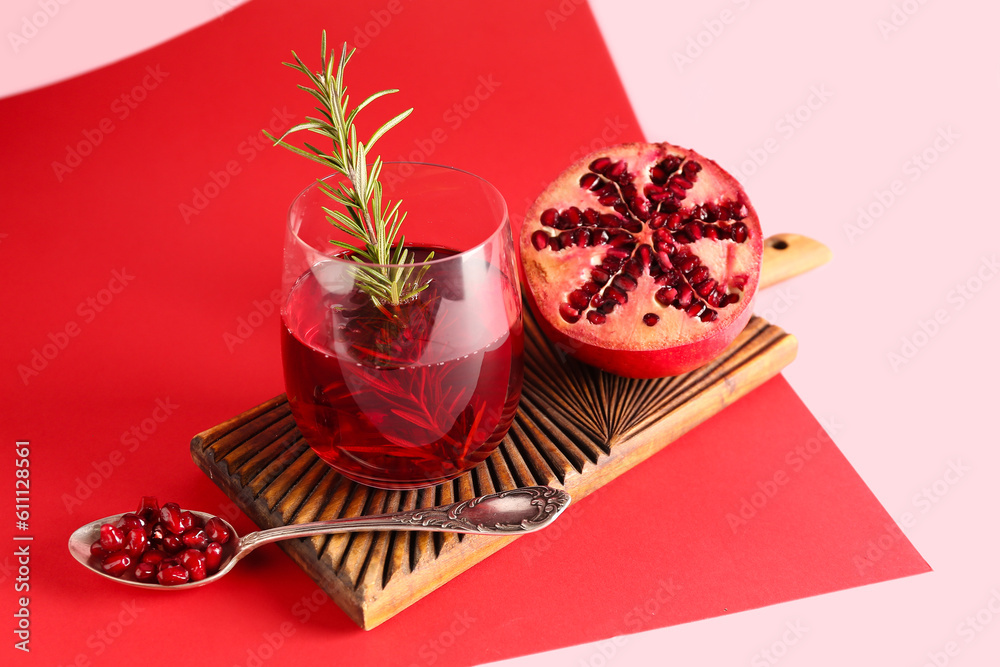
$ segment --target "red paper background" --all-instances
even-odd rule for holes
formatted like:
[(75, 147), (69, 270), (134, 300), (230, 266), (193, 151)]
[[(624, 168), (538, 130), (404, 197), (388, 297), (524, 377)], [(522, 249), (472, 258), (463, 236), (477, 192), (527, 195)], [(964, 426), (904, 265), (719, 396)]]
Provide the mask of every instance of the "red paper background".
[[(516, 225), (537, 190), (576, 157), (603, 143), (643, 138), (588, 8), (562, 15), (558, 5), (355, 3), (297, 2), (293, 11), (275, 0), (257, 0), (207, 26), (97, 72), (0, 102), (4, 142), (0, 174), (6, 209), (0, 227), (0, 263), (3, 442), (31, 441), (31, 567), (32, 655), (46, 664), (108, 664), (135, 661), (177, 623), (207, 631), (196, 655), (208, 664), (246, 664), (268, 656), (279, 664), (328, 656), (346, 664), (465, 664), (535, 652), (923, 572), (929, 569), (905, 538), (897, 539), (891, 520), (783, 379), (776, 379), (569, 511), (548, 533), (523, 538), (371, 633), (363, 633), (318, 593), (314, 584), (275, 547), (265, 548), (212, 588), (175, 594), (117, 589), (81, 570), (65, 552), (66, 537), (80, 523), (130, 507), (145, 493), (226, 515), (232, 505), (189, 461), (190, 436), (282, 391), (273, 291), (279, 283), (284, 213), (291, 198), (317, 175), (310, 162), (263, 144), (258, 132), (275, 118), (281, 130), (311, 108), (295, 72), (279, 66), (293, 48), (311, 65), (318, 61), (320, 28), (327, 27), (333, 45), (369, 29), (372, 35), (349, 66), (349, 83), (356, 99), (391, 85), (403, 91), (369, 107), (367, 122), (374, 123), (412, 105), (417, 111), (379, 145), (385, 159), (421, 159), (454, 165), (484, 176), (505, 192)], [(789, 475), (746, 524), (732, 528), (727, 518), (780, 470)], [(0, 585), (13, 586), (13, 556), (0, 557)], [(797, 470), (795, 449), (810, 446), (817, 452)], [(160, 665), (177, 658), (157, 651), (146, 662)], [(13, 455), (0, 462), (13, 479)], [(87, 155), (67, 163), (72, 148)]]

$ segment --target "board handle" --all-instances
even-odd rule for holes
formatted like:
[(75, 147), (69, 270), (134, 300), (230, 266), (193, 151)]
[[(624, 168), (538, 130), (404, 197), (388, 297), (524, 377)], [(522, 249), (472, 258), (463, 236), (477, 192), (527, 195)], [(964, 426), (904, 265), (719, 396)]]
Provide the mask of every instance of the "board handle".
[(759, 288), (766, 288), (820, 266), (830, 261), (832, 253), (828, 247), (818, 241), (802, 235), (788, 233), (770, 236), (764, 240), (763, 256)]

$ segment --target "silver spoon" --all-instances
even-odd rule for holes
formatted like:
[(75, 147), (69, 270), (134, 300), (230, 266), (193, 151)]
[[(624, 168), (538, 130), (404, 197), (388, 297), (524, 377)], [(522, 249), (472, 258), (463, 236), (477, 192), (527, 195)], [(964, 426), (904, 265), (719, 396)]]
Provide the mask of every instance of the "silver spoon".
[[(90, 553), (91, 544), (99, 539), (102, 524), (117, 522), (124, 514), (118, 514), (91, 522), (77, 529), (70, 537), (68, 546), (73, 557), (87, 568), (107, 578), (123, 584), (153, 589), (188, 589), (212, 583), (230, 571), (236, 563), (259, 546), (280, 540), (317, 535), (370, 530), (436, 531), (491, 535), (518, 535), (538, 530), (547, 526), (568, 506), (571, 497), (564, 491), (546, 486), (535, 486), (508, 490), (446, 505), (381, 515), (365, 516), (291, 525), (256, 531), (240, 537), (228, 522), (223, 521), (232, 534), (224, 546), (222, 560), (218, 571), (202, 580), (169, 586), (154, 582), (139, 582), (127, 574), (117, 578), (101, 570), (100, 559)], [(205, 521), (213, 517), (210, 513), (191, 511)]]

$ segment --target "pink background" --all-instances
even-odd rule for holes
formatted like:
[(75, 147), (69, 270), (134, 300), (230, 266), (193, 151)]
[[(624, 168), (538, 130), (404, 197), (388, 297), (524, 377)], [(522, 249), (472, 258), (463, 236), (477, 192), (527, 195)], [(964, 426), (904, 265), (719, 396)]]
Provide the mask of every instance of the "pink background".
[[(834, 249), (834, 264), (760, 295), (757, 312), (800, 338), (799, 358), (784, 374), (930, 565), (934, 573), (509, 661), (512, 665), (780, 664), (784, 665), (923, 664), (955, 642), (948, 665), (985, 665), (1000, 652), (1000, 621), (987, 605), (1000, 611), (1000, 572), (995, 513), (1000, 454), (995, 430), (986, 428), (998, 390), (988, 378), (999, 371), (996, 337), (1000, 235), (993, 200), (997, 170), (985, 158), (998, 144), (996, 117), (1000, 71), (995, 29), (1000, 8), (972, 1), (797, 3), (790, 0), (620, 3), (600, 0), (591, 4), (647, 137), (692, 146), (714, 158), (744, 182), (768, 232), (794, 231), (820, 239)], [(0, 16), (5, 38), (0, 50), (0, 96), (62, 79), (124, 57), (215, 17), (228, 0), (175, 0), (171, 2), (69, 2), (22, 44), (12, 45), (9, 35), (40, 10), (39, 0), (5, 0)], [(554, 1), (525, 8), (526, 20), (549, 22), (555, 30), (576, 4)], [(869, 209), (872, 221), (858, 224), (859, 208)], [(566, 54), (586, 66), (587, 53)], [(978, 626), (965, 620), (984, 609)], [(926, 153), (924, 171), (913, 160)]]

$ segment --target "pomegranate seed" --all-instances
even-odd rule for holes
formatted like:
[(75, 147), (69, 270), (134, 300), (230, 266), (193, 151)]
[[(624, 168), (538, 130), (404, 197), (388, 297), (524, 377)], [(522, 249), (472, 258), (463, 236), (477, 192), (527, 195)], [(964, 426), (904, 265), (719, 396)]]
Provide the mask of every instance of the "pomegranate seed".
[(558, 217), (558, 212), (555, 208), (551, 208), (544, 210), (540, 217), (540, 220), (543, 225), (550, 227), (554, 227)]
[(136, 566), (134, 574), (136, 580), (142, 582), (152, 581), (156, 576), (156, 566), (150, 563), (143, 562)]
[(625, 265), (624, 270), (627, 275), (633, 279), (637, 280), (642, 275), (644, 268), (641, 259), (637, 256), (628, 261)]
[(541, 250), (548, 245), (549, 237), (543, 230), (537, 230), (532, 234), (531, 239), (532, 243), (536, 250)]
[(748, 228), (743, 222), (736, 222), (731, 227), (730, 232), (733, 242), (742, 243), (748, 238)]
[(678, 186), (684, 190), (688, 190), (693, 187), (693, 183), (689, 180), (683, 177), (678, 175), (673, 178), (673, 182)]
[(572, 233), (568, 231), (564, 231), (559, 234), (558, 238), (561, 248), (567, 247), (573, 244), (572, 237)]
[(588, 312), (587, 317), (588, 321), (593, 324), (598, 325), (602, 324), (606, 322), (606, 316), (600, 312), (591, 310), (593, 311)]
[(105, 556), (101, 565), (103, 571), (113, 576), (118, 577), (122, 575), (132, 564), (132, 557), (123, 551), (116, 551)]
[[(596, 283), (592, 281), (588, 281), (582, 285), (581, 289), (588, 295), (588, 301), (589, 297), (595, 294), (599, 291), (599, 287)], [(217, 539), (212, 541), (218, 541), (223, 544), (228, 538), (228, 530), (226, 533), (226, 539), (219, 540)], [(210, 539), (212, 539), (211, 533), (209, 535)], [(206, 533), (208, 531), (206, 523)]]
[(559, 237), (550, 237), (548, 243), (550, 250), (556, 251), (561, 250), (562, 246), (558, 238)]
[(666, 215), (659, 213), (654, 213), (651, 217), (648, 223), (649, 228), (655, 230), (659, 229), (666, 223), (667, 217)]
[(688, 178), (691, 178), (691, 175), (696, 174), (702, 170), (702, 166), (697, 161), (691, 160), (684, 165), (683, 171)]
[(134, 528), (129, 531), (127, 536), (124, 548), (125, 552), (131, 556), (136, 557), (140, 556), (146, 549), (148, 545), (147, 537), (143, 528)]
[(161, 570), (157, 574), (157, 581), (162, 585), (166, 586), (183, 584), (189, 582), (190, 575), (187, 569), (178, 564), (170, 566)]
[(611, 286), (605, 289), (604, 294), (605, 298), (612, 300), (619, 305), (624, 305), (628, 300), (627, 292), (623, 289), (613, 285), (621, 276), (616, 277)]
[(141, 555), (141, 562), (153, 565), (157, 565), (165, 559), (166, 559), (166, 555), (164, 552), (157, 549), (150, 549)]
[(160, 507), (156, 497), (150, 496), (144, 496), (142, 497), (135, 513), (142, 518), (148, 526), (156, 522), (159, 516)]
[(167, 533), (164, 537), (162, 541), (163, 550), (168, 554), (175, 554), (184, 549), (184, 544), (181, 537), (172, 533)]
[(659, 320), (659, 316), (653, 313), (648, 313), (643, 316), (643, 321), (646, 325), (651, 327), (657, 324)]
[(694, 241), (696, 241), (702, 238), (702, 226), (695, 222), (692, 222), (687, 224), (684, 228), (684, 233), (690, 238)]
[(559, 312), (565, 321), (572, 324), (580, 320), (580, 311), (567, 303), (560, 304)]
[(592, 173), (585, 173), (581, 178), (579, 183), (581, 188), (589, 190), (593, 189), (595, 184), (599, 184), (600, 180), (596, 174)]
[(670, 232), (665, 229), (658, 229), (653, 233), (652, 238), (654, 242), (663, 244), (667, 242), (672, 239)]
[(667, 228), (672, 231), (676, 231), (680, 229), (683, 225), (683, 219), (679, 213), (673, 213), (668, 216), (666, 223)]
[(124, 544), (124, 534), (121, 529), (109, 523), (101, 526), (100, 533), (100, 543), (104, 550), (109, 553), (116, 552), (123, 548)]
[(606, 258), (612, 258), (623, 261), (629, 257), (630, 252), (620, 247), (613, 247), (607, 251)]
[(712, 202), (711, 202), (706, 205), (707, 217), (707, 222), (714, 222), (719, 219), (720, 210), (718, 205)]
[(731, 214), (731, 204), (727, 202), (721, 202), (718, 207), (717, 206), (718, 210), (717, 214), (720, 221), (728, 220)]
[(716, 308), (720, 307), (723, 296), (716, 290), (705, 297), (705, 299), (708, 305)]
[(717, 312), (709, 308), (705, 308), (707, 309), (702, 313), (700, 317), (701, 321), (706, 322), (711, 322), (715, 321), (718, 317)]
[(592, 245), (603, 245), (607, 243), (610, 238), (609, 234), (605, 230), (601, 229), (602, 230), (594, 230), (591, 234), (591, 241)]
[(568, 222), (574, 227), (579, 226), (583, 220), (582, 213), (578, 207), (570, 207), (563, 215)]
[(599, 221), (602, 226), (609, 228), (616, 228), (620, 227), (622, 223), (622, 219), (618, 216), (609, 213), (599, 214)]
[(607, 315), (611, 313), (618, 305), (616, 301), (610, 298), (605, 298), (601, 305), (596, 308), (601, 313)]
[(696, 317), (700, 316), (705, 307), (703, 303), (699, 301), (695, 301), (686, 309), (685, 313), (691, 317)]
[(594, 268), (591, 272), (591, 278), (597, 285), (602, 286), (606, 284), (610, 279), (610, 273), (602, 268)]
[(718, 227), (711, 225), (705, 225), (702, 229), (705, 238), (715, 240), (719, 239)]
[(613, 206), (621, 201), (620, 200), (617, 194), (610, 194), (599, 197), (598, 202), (605, 206)]
[(584, 212), (583, 216), (586, 223), (590, 225), (597, 225), (599, 218), (598, 212), (591, 208), (587, 208)]
[(637, 220), (629, 219), (623, 224), (623, 228), (627, 231), (633, 233), (638, 233), (642, 231), (643, 227), (642, 223)]
[(190, 548), (201, 549), (205, 547), (210, 541), (205, 531), (201, 528), (195, 528), (188, 531), (181, 537), (184, 545)]
[(739, 294), (733, 293), (729, 293), (725, 298), (724, 303), (720, 302), (720, 305), (723, 307), (736, 303), (740, 300)]
[(107, 555), (108, 552), (102, 546), (99, 539), (91, 544), (90, 553), (94, 556), (100, 557), (102, 558)]
[(655, 296), (656, 300), (661, 304), (665, 306), (670, 306), (678, 294), (677, 290), (671, 286), (667, 286), (658, 290)]
[(604, 156), (593, 161), (589, 166), (590, 171), (600, 174), (604, 174), (606, 169), (611, 165), (611, 159)]
[(613, 279), (612, 284), (613, 285), (620, 290), (626, 292), (635, 290), (638, 284), (636, 280), (627, 274), (620, 274)]
[(195, 548), (189, 548), (179, 554), (177, 559), (184, 567), (190, 571), (194, 568), (199, 565), (204, 569), (206, 556), (203, 551)]
[(642, 271), (644, 269), (651, 266), (651, 262), (655, 260), (652, 255), (653, 249), (647, 244), (643, 244), (637, 249), (635, 257), (630, 265), (634, 264), (638, 269), (639, 273), (632, 276), (638, 278)]
[(691, 238), (683, 231), (674, 232), (672, 239), (676, 242), (682, 244), (688, 244), (693, 242)]
[(676, 300), (680, 308), (686, 308), (691, 305), (693, 294), (693, 290), (687, 285), (681, 285), (678, 291), (678, 296)]
[(181, 509), (177, 503), (166, 503), (161, 507), (160, 514), (160, 523), (169, 531), (177, 535), (183, 534), (184, 530), (181, 526)]
[(686, 195), (686, 191), (681, 187), (675, 183), (668, 183), (667, 187), (669, 192), (673, 194), (677, 199), (683, 199)]
[(175, 557), (170, 557), (172, 558), (167, 558), (161, 561), (157, 564), (157, 573), (167, 568), (181, 565), (179, 560)]
[(646, 198), (652, 201), (659, 201), (664, 195), (664, 190), (661, 186), (654, 183), (650, 183), (643, 187), (643, 193)]
[(698, 266), (700, 262), (696, 256), (690, 256), (683, 259), (680, 264), (677, 265), (678, 269), (685, 273), (685, 274), (691, 272), (694, 268)]
[(730, 218), (736, 220), (741, 220), (749, 215), (749, 212), (747, 208), (743, 203), (735, 202), (730, 206)]
[(222, 545), (216, 542), (212, 542), (205, 548), (206, 566), (207, 573), (214, 573), (219, 567), (221, 563), (223, 550)]
[(695, 285), (695, 290), (701, 297), (706, 297), (713, 292), (716, 285), (716, 281), (710, 278)]
[[(583, 289), (577, 289), (570, 293), (567, 299), (569, 304), (578, 310), (581, 310), (587, 307), (590, 301), (590, 296)], [(223, 542), (220, 540), (211, 540), (214, 541), (218, 541)]]
[(650, 170), (649, 177), (653, 184), (662, 185), (665, 183), (668, 176), (667, 172), (659, 165), (654, 165)]
[(623, 161), (619, 161), (614, 163), (606, 173), (606, 175), (613, 179), (618, 179), (626, 172), (627, 168), (627, 164)]
[(145, 523), (142, 518), (136, 514), (128, 513), (123, 515), (115, 525), (119, 528), (126, 534), (134, 528), (145, 529)]
[(703, 266), (699, 266), (691, 272), (688, 278), (690, 283), (694, 284), (702, 282), (709, 278), (710, 272), (708, 268)]

